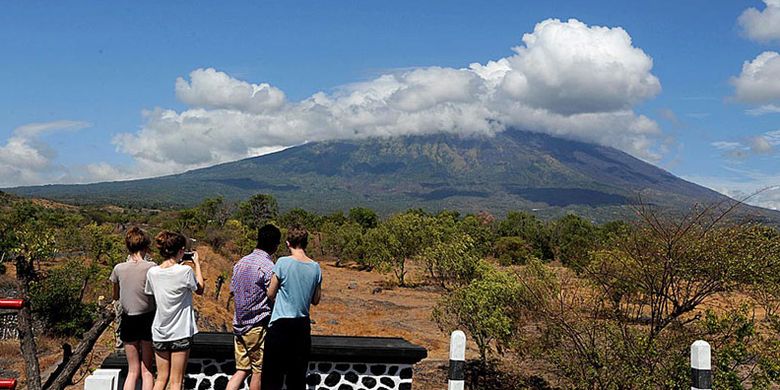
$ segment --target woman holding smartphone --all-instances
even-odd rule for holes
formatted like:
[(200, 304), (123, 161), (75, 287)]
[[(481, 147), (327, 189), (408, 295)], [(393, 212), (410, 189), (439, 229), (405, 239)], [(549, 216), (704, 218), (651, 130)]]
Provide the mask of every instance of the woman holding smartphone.
[(163, 390), (170, 381), (170, 390), (181, 390), (187, 362), (192, 343), (192, 337), (198, 332), (192, 301), (192, 292), (202, 296), (204, 283), (197, 251), (192, 254), (193, 267), (182, 265), (187, 239), (179, 233), (164, 231), (155, 236), (155, 243), (164, 261), (158, 266), (151, 268), (147, 273), (145, 292), (154, 296), (157, 305), (152, 328), (152, 337), (156, 360), (157, 376), (153, 390)]

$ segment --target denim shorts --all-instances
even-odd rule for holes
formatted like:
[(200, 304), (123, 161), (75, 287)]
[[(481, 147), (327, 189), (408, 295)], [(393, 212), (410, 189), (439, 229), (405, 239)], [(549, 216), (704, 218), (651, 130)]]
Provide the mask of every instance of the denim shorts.
[(157, 341), (153, 341), (153, 346), (156, 351), (169, 352), (176, 352), (188, 350), (192, 347), (192, 337), (171, 341), (162, 341), (164, 342)]

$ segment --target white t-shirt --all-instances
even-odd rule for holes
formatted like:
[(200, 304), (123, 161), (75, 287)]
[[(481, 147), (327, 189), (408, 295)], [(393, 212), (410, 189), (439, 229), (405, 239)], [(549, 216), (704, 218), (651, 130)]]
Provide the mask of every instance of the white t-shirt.
[(145, 290), (145, 294), (154, 295), (156, 303), (156, 311), (152, 328), (152, 340), (158, 342), (173, 341), (191, 337), (198, 332), (196, 324), (194, 310), (192, 306), (192, 292), (198, 289), (193, 269), (187, 266), (177, 264), (167, 268), (156, 266), (147, 271)]

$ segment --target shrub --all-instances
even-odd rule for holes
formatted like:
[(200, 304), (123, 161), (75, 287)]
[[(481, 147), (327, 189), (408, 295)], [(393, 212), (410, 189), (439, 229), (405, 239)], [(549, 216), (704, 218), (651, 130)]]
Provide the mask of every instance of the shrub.
[(82, 302), (82, 294), (84, 283), (90, 276), (90, 269), (77, 260), (70, 260), (63, 265), (53, 268), (47, 273), (46, 277), (35, 282), (31, 285), (30, 297), (33, 309), (37, 317), (43, 321), (50, 332), (56, 335), (76, 335), (85, 331), (90, 327), (93, 320), (92, 314), (97, 306), (93, 304), (86, 304)]
[(443, 287), (448, 288), (455, 286), (467, 285), (477, 276), (480, 260), (480, 256), (475, 246), (474, 240), (470, 236), (463, 234), (456, 234), (445, 241), (440, 241), (425, 249), (421, 255), (434, 280)]
[(323, 242), (323, 248), (331, 255), (337, 258), (337, 264), (339, 264), (344, 260), (354, 260), (365, 264), (364, 237), (363, 228), (356, 222), (349, 221), (339, 225), (329, 221), (322, 225), (322, 229), (325, 236)]
[(407, 272), (406, 261), (418, 255), (431, 244), (434, 237), (430, 229), (434, 221), (429, 217), (418, 211), (410, 211), (405, 213), (394, 215), (373, 229), (369, 230), (365, 236), (366, 248), (366, 257), (369, 264), (376, 266), (382, 271), (392, 271), (398, 280), (400, 286), (405, 286)]
[(528, 260), (532, 257), (532, 248), (527, 242), (520, 237), (501, 237), (496, 240), (494, 247), (494, 256), (499, 260), (502, 265), (521, 264), (526, 264)]
[(461, 329), (468, 333), (477, 345), (481, 361), (486, 364), (489, 353), (494, 350), (500, 351), (511, 342), (517, 322), (514, 315), (517, 302), (519, 295), (520, 285), (514, 276), (486, 264), (482, 263), (479, 277), (464, 287), (454, 291), (442, 298), (434, 310), (433, 317), (441, 329), (449, 333), (456, 329)]

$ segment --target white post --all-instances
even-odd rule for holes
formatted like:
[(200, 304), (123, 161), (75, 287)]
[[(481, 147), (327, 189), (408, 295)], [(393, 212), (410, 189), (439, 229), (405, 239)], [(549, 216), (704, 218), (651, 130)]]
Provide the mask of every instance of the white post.
[(711, 357), (711, 347), (706, 341), (698, 340), (691, 345), (691, 363), (692, 381), (691, 390), (712, 390)]
[(465, 358), (466, 336), (462, 331), (458, 330), (452, 332), (450, 347), (450, 366), (448, 378), (449, 380), (448, 390), (464, 390), (465, 384)]
[(84, 384), (84, 390), (110, 390), (114, 389), (117, 385), (113, 376), (103, 375), (90, 375), (86, 377)]

